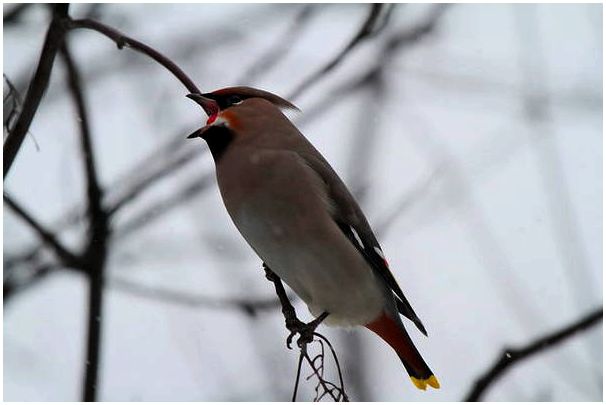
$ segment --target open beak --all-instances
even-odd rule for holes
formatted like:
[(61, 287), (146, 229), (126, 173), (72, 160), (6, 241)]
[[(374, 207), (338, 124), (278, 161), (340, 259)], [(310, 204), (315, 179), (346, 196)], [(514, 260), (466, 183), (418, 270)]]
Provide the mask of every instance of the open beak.
[[(196, 93), (191, 93), (186, 96), (191, 99), (200, 105), (208, 116), (209, 118), (214, 117), (219, 113), (219, 106), (216, 101), (204, 95)], [(208, 128), (208, 125), (204, 127), (195, 131), (186, 138), (188, 139), (202, 137), (202, 133)]]
[(195, 131), (189, 135), (188, 135), (186, 139), (192, 139), (197, 138), (202, 136), (203, 130), (205, 128), (203, 128), (195, 130)]
[(191, 93), (186, 96), (191, 99), (200, 105), (204, 110), (206, 114), (210, 117), (215, 114), (219, 113), (219, 107), (216, 101), (201, 94)]

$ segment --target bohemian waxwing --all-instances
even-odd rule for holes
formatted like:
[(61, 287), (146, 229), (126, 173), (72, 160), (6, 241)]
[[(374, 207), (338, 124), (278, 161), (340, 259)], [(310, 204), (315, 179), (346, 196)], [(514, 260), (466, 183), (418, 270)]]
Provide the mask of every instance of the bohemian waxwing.
[(362, 325), (377, 334), (395, 350), (416, 387), (425, 390), (427, 385), (439, 389), (438, 381), (417, 350), (404, 327), (398, 312), (410, 319), (425, 336), (425, 329), (389, 269), (380, 246), (359, 206), (339, 177), (323, 157), (280, 110), (296, 108), (293, 104), (271, 93), (248, 87), (231, 87), (204, 94), (191, 94), (187, 96), (202, 106), (208, 116), (207, 125), (192, 134), (188, 138), (201, 137), (207, 142), (215, 162), (218, 185), (227, 210), (237, 228), (255, 252), (306, 304), (314, 317), (327, 312), (326, 324), (345, 326)]

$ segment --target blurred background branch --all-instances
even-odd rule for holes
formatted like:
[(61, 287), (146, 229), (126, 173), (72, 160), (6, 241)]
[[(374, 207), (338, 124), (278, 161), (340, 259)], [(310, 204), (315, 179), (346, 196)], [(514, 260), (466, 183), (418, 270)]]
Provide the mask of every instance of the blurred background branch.
[(516, 348), (508, 348), (504, 349), (497, 362), (485, 373), (479, 377), (464, 401), (469, 402), (481, 401), (489, 389), (493, 385), (513, 366), (531, 357), (560, 344), (573, 337), (577, 334), (595, 325), (603, 320), (603, 309), (600, 308), (593, 311), (570, 324), (551, 333), (534, 340), (527, 344)]
[(66, 67), (67, 80), (68, 86), (75, 108), (79, 125), (81, 144), (81, 152), (86, 180), (87, 212), (88, 220), (88, 239), (82, 257), (85, 266), (83, 269), (89, 278), (88, 323), (85, 371), (83, 386), (83, 402), (97, 401), (98, 374), (101, 351), (101, 339), (104, 289), (106, 265), (109, 240), (111, 232), (109, 225), (109, 216), (103, 205), (103, 191), (99, 183), (95, 156), (89, 120), (89, 114), (84, 95), (84, 87), (78, 67), (72, 56), (67, 39), (59, 50)]
[(36, 71), (30, 82), (21, 111), (12, 131), (10, 131), (4, 141), (3, 148), (3, 178), (5, 178), (9, 171), (37, 110), (43, 95), (47, 87), (56, 55), (61, 45), (66, 31), (62, 23), (63, 19), (68, 15), (68, 4), (58, 4), (53, 6), (53, 16), (48, 29)]

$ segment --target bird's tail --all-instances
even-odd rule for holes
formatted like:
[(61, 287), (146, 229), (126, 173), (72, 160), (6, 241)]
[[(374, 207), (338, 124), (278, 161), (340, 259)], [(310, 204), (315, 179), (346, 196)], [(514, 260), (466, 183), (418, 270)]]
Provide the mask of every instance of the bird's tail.
[(428, 385), (436, 389), (440, 388), (440, 384), (414, 345), (408, 334), (401, 323), (394, 319), (385, 312), (378, 318), (365, 326), (375, 333), (390, 345), (395, 350), (402, 362), (415, 386), (424, 391)]

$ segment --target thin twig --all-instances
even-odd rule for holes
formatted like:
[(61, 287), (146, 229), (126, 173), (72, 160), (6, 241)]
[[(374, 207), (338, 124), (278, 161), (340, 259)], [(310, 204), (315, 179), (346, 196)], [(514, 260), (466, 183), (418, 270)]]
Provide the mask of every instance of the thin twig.
[[(297, 318), (296, 311), (290, 302), (280, 278), (263, 262), (263, 266), (266, 273), (266, 278), (273, 283), (281, 305), (287, 328), (291, 333), (287, 339), (287, 346), (290, 350), (290, 341), (295, 332), (298, 332), (301, 336), (298, 341), (300, 351), (300, 355), (295, 384), (293, 391), (293, 402), (296, 398), (300, 379), (301, 363), (302, 358), (306, 359), (313, 371), (313, 375), (317, 376), (319, 385), (325, 390), (320, 396), (321, 397), (328, 393), (336, 403), (342, 398), (347, 401), (347, 396), (345, 392), (339, 363), (331, 344), (325, 337), (315, 332), (315, 329), (329, 314), (325, 312), (307, 325)], [(313, 342), (316, 336), (328, 343), (332, 353), (335, 358), (341, 384), (341, 388), (323, 378), (324, 367), (323, 362), (323, 354), (321, 357), (321, 363), (320, 367), (316, 367), (315, 360), (310, 358), (307, 352), (308, 345)], [(340, 393), (337, 397), (333, 394), (335, 389)], [(319, 389), (316, 386), (316, 395)], [(318, 394), (315, 398), (319, 399)], [(320, 340), (320, 344), (324, 347)]]
[(303, 359), (304, 358), (303, 351), (300, 351), (296, 375), (291, 402), (296, 402), (297, 395), (299, 383), (300, 381), (301, 372)]
[(358, 46), (361, 42), (370, 37), (375, 33), (375, 25), (384, 6), (383, 4), (371, 4), (368, 16), (358, 31), (344, 48), (329, 62), (324, 66), (304, 80), (292, 91), (288, 98), (293, 99), (300, 97), (302, 93), (317, 81), (329, 73), (341, 63), (352, 50)]
[(175, 208), (181, 206), (200, 194), (203, 190), (208, 190), (213, 183), (214, 175), (208, 174), (198, 178), (195, 178), (192, 182), (188, 183), (181, 189), (152, 205), (123, 223), (120, 228), (116, 231), (116, 237), (122, 238), (127, 235), (148, 225), (154, 220)]
[[(181, 150), (179, 153), (171, 153), (170, 159), (162, 161), (159, 165), (155, 162), (145, 159), (150, 164), (145, 167), (139, 166), (141, 170), (148, 170), (143, 174), (139, 171), (139, 176), (132, 185), (119, 196), (111, 199), (114, 201), (108, 202), (108, 211), (112, 216), (129, 204), (136, 200), (141, 194), (149, 189), (154, 184), (183, 167), (194, 159), (202, 157), (208, 153), (208, 148), (200, 150), (194, 148)], [(164, 151), (173, 151), (178, 150), (177, 148), (168, 148)], [(112, 188), (119, 188), (119, 184)]]
[(376, 62), (360, 75), (349, 80), (335, 88), (327, 92), (325, 97), (316, 103), (296, 122), (300, 125), (306, 124), (324, 114), (328, 113), (331, 109), (339, 105), (339, 103), (345, 101), (350, 94), (363, 88), (372, 83), (380, 72), (387, 68), (392, 59), (397, 53), (414, 46), (418, 46), (422, 40), (426, 38), (435, 31), (449, 6), (448, 4), (436, 4), (431, 10), (425, 18), (420, 22), (409, 27), (404, 28), (393, 35), (383, 44)]
[(603, 317), (603, 308), (599, 308), (578, 320), (554, 332), (539, 338), (522, 347), (505, 349), (498, 360), (489, 370), (476, 380), (476, 382), (472, 389), (466, 397), (464, 401), (480, 401), (488, 389), (502, 377), (508, 369), (521, 361), (555, 346), (574, 336), (578, 333), (587, 329), (601, 321)]
[(101, 33), (115, 42), (119, 49), (126, 47), (136, 50), (150, 57), (170, 71), (187, 88), (190, 93), (200, 93), (200, 91), (193, 81), (187, 75), (184, 71), (171, 60), (159, 52), (145, 44), (132, 38), (127, 36), (115, 29), (97, 21), (90, 19), (81, 19), (77, 20), (69, 20), (68, 27), (72, 29), (90, 29)]
[(4, 201), (8, 206), (12, 210), (32, 228), (46, 245), (49, 246), (62, 262), (67, 266), (78, 268), (82, 268), (82, 262), (78, 256), (70, 251), (62, 245), (54, 234), (47, 230), (37, 220), (15, 201), (5, 193), (3, 196)]
[(263, 55), (256, 59), (255, 63), (250, 66), (239, 78), (236, 83), (248, 84), (256, 80), (262, 74), (269, 72), (273, 66), (274, 66), (287, 55), (289, 51), (293, 48), (293, 44), (310, 21), (313, 16), (318, 10), (318, 4), (305, 4), (295, 17), (293, 22), (289, 25), (288, 30), (284, 35), (280, 35), (274, 45)]
[(8, 90), (3, 98), (3, 108), (4, 114), (3, 125), (5, 133), (9, 133), (13, 130), (15, 119), (20, 112), (22, 103), (21, 98), (18, 91), (14, 85), (4, 73), (3, 75), (3, 79), (7, 86)]
[(315, 376), (319, 379), (317, 380), (324, 390), (325, 394), (327, 391), (329, 394), (335, 402), (338, 402), (339, 400), (334, 394), (332, 389), (328, 387), (328, 383), (322, 376), (322, 375), (309, 356), (305, 350), (302, 350), (303, 355), (305, 359), (306, 359), (313, 371)]
[(194, 294), (157, 287), (145, 286), (139, 283), (120, 278), (113, 278), (109, 283), (109, 287), (116, 289), (141, 298), (151, 299), (196, 309), (202, 308), (209, 309), (219, 309), (238, 310), (249, 316), (256, 316), (258, 312), (278, 308), (281, 304), (275, 297), (263, 299), (212, 298)]
[(328, 345), (334, 360), (335, 360), (337, 370), (340, 383), (341, 391), (345, 402), (349, 401), (344, 387), (344, 383), (341, 366), (337, 356), (335, 350), (329, 340), (323, 335), (315, 331), (315, 335), (321, 339)]

